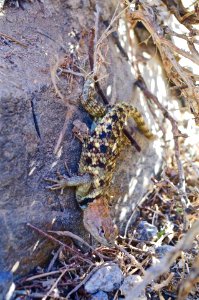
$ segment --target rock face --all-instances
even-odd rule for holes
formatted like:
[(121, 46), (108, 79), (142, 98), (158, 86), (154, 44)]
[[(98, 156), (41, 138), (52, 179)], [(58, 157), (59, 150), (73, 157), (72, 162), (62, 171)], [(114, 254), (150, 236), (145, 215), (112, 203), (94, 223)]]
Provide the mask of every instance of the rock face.
[[(36, 266), (45, 262), (55, 245), (44, 239), (27, 226), (28, 222), (44, 230), (57, 229), (70, 230), (80, 235), (87, 236), (82, 224), (82, 213), (75, 202), (75, 189), (67, 189), (62, 196), (59, 192), (52, 192), (46, 189), (47, 184), (44, 180), (45, 177), (55, 177), (55, 170), (65, 173), (64, 161), (72, 173), (76, 173), (81, 150), (80, 142), (72, 135), (72, 123), (76, 119), (89, 123), (90, 119), (80, 106), (79, 98), (81, 94), (83, 81), (81, 77), (67, 76), (60, 76), (58, 83), (58, 88), (63, 96), (62, 99), (57, 95), (51, 79), (51, 75), (58, 60), (65, 58), (66, 67), (70, 68), (77, 64), (89, 73), (88, 62), (84, 67), (83, 63), (88, 57), (88, 53), (84, 48), (82, 37), (95, 25), (95, 1), (53, 1), (49, 0), (28, 2), (23, 5), (25, 9), (10, 7), (6, 4), (0, 18), (0, 31), (7, 36), (1, 36), (0, 51), (0, 126), (1, 130), (0, 145), (0, 180), (1, 184), (0, 195), (0, 270), (10, 270), (14, 265), (17, 274), (24, 274)], [(120, 227), (125, 226), (134, 205), (144, 193), (148, 181), (144, 179), (149, 178), (154, 170), (154, 161), (159, 160), (156, 152), (141, 135), (136, 135), (137, 140), (141, 145), (143, 150), (140, 155), (131, 146), (125, 154), (124, 163), (120, 163), (112, 188), (118, 191), (115, 195), (115, 216)], [(103, 44), (107, 49), (106, 59), (108, 63), (103, 75), (110, 74), (101, 84), (105, 92), (109, 86), (108, 97), (112, 105), (115, 101), (125, 100), (141, 107), (136, 101), (138, 97), (132, 89), (134, 79), (132, 75), (130, 65), (118, 51), (111, 37)], [(117, 1), (98, 1), (104, 20), (109, 20), (113, 14)], [(102, 33), (105, 29), (105, 25), (100, 22), (98, 31)], [(63, 136), (57, 152), (55, 151), (61, 132)], [(73, 110), (71, 114), (68, 106), (69, 102), (73, 104)], [(135, 176), (137, 181), (132, 181)]]

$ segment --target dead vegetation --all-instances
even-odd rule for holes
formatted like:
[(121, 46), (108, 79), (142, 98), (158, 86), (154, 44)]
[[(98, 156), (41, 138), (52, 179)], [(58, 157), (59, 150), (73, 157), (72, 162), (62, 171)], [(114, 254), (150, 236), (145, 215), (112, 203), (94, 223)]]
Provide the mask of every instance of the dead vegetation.
[[(67, 56), (62, 62), (58, 61), (52, 72), (52, 80), (59, 97), (64, 99), (57, 86), (56, 77), (66, 75), (70, 85), (74, 76), (82, 77), (91, 76), (96, 80), (96, 89), (104, 101), (107, 101), (100, 87), (100, 71), (102, 66), (106, 65), (105, 57), (108, 50), (105, 46), (104, 42), (107, 37), (115, 32), (115, 22), (122, 16), (127, 23), (129, 30), (136, 29), (137, 23), (141, 22), (148, 33), (147, 43), (151, 39), (162, 60), (163, 67), (167, 75), (169, 87), (177, 95), (178, 99), (185, 100), (189, 119), (182, 119), (185, 113), (181, 112), (183, 130), (181, 130), (178, 123), (169, 111), (148, 88), (142, 76), (136, 56), (132, 62), (124, 49), (120, 49), (135, 69), (136, 77), (135, 84), (144, 95), (151, 111), (156, 106), (162, 114), (171, 124), (173, 145), (165, 140), (165, 155), (162, 171), (159, 176), (152, 178), (153, 183), (141, 203), (137, 208), (138, 216), (133, 224), (129, 223), (124, 236), (119, 237), (114, 248), (101, 247), (94, 249), (83, 240), (69, 232), (45, 232), (29, 224), (31, 228), (54, 243), (59, 249), (54, 252), (48, 266), (44, 268), (38, 267), (34, 273), (17, 281), (15, 295), (17, 299), (90, 299), (90, 295), (84, 290), (84, 285), (92, 275), (106, 263), (117, 263), (125, 276), (130, 275), (140, 275), (143, 280), (130, 290), (125, 299), (137, 299), (143, 289), (148, 299), (199, 299), (199, 290), (197, 284), (199, 280), (199, 249), (198, 244), (199, 224), (198, 220), (199, 198), (199, 161), (197, 140), (191, 139), (190, 120), (194, 118), (195, 124), (199, 126), (199, 98), (198, 75), (190, 68), (186, 68), (180, 64), (182, 57), (199, 66), (199, 56), (197, 47), (199, 31), (195, 26), (199, 23), (199, 9), (197, 1), (190, 9), (184, 7), (181, 1), (166, 1), (156, 0), (154, 5), (150, 5), (150, 1), (127, 1), (119, 3), (111, 22), (100, 38), (98, 34), (98, 27), (103, 13), (97, 6), (95, 29), (88, 32), (83, 32), (79, 41), (81, 47), (77, 56), (77, 61), (71, 61)], [(136, 230), (138, 223), (143, 220), (154, 225), (159, 230), (154, 240), (139, 240)], [(174, 31), (165, 20), (165, 13), (174, 17), (177, 24), (182, 25), (185, 31), (181, 33)], [(174, 43), (173, 37), (178, 37), (186, 42), (189, 51), (184, 50)], [(81, 65), (77, 64), (85, 53), (90, 44), (87, 62)], [(163, 246), (172, 246), (166, 255), (156, 252)], [(109, 294), (110, 299), (119, 299), (120, 293), (119, 289)], [(55, 152), (57, 152), (62, 141), (64, 128), (57, 143)], [(76, 240), (86, 247), (87, 251), (82, 251), (76, 244)], [(60, 240), (63, 235), (71, 240), (67, 244)], [(87, 67), (90, 62), (90, 71), (84, 72)], [(197, 137), (198, 132), (195, 127), (193, 131)], [(161, 121), (159, 120), (158, 126), (162, 129)], [(159, 118), (154, 114), (155, 121)], [(179, 110), (181, 109), (179, 100)]]

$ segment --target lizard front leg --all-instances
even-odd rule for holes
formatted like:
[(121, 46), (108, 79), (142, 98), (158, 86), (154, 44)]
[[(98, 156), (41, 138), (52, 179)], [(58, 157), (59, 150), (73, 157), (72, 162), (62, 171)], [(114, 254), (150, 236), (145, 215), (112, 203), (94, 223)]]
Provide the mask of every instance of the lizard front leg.
[[(64, 188), (69, 187), (81, 187), (79, 186), (85, 187), (82, 189), (88, 190), (92, 182), (92, 177), (89, 173), (85, 173), (82, 175), (72, 175), (74, 176), (59, 175), (57, 180), (47, 178), (46, 180), (54, 184), (53, 185), (48, 187), (51, 190), (56, 190), (61, 189), (61, 195), (63, 192)], [(89, 130), (86, 124), (76, 119), (73, 123), (74, 127), (73, 128), (73, 132), (76, 137), (83, 143), (88, 139), (89, 135)]]
[(66, 176), (61, 175), (59, 179), (53, 180), (55, 179), (46, 178), (46, 180), (53, 183), (53, 185), (48, 187), (51, 190), (56, 190), (61, 189), (61, 193), (63, 193), (64, 188), (69, 187), (76, 187), (80, 186), (89, 185), (92, 183), (92, 177), (90, 174), (86, 173), (82, 175), (75, 175), (71, 177), (64, 175)]

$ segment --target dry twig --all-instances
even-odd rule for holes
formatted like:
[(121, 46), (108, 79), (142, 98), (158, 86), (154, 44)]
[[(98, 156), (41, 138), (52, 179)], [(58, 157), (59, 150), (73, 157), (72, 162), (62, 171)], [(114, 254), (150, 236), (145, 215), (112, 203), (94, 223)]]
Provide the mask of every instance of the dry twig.
[(52, 236), (46, 233), (40, 229), (33, 225), (29, 223), (27, 223), (27, 227), (28, 226), (39, 233), (40, 234), (44, 236), (48, 239), (64, 247), (64, 248), (77, 255), (78, 258), (92, 265), (92, 263), (89, 259), (85, 258), (83, 254), (82, 254), (76, 250), (72, 248), (64, 243), (58, 240)]
[(60, 275), (50, 289), (46, 294), (46, 295), (42, 297), (42, 300), (46, 300), (51, 294), (61, 279), (68, 270), (67, 267), (66, 269), (62, 271)]
[(78, 236), (69, 231), (49, 231), (49, 232), (57, 234), (60, 236), (64, 236), (71, 237), (71, 238), (79, 241), (83, 244), (87, 246), (89, 248), (97, 255), (102, 259), (106, 259), (110, 260), (110, 258), (109, 257), (104, 255), (100, 253), (89, 244), (81, 238)]
[(129, 253), (122, 247), (118, 245), (116, 245), (116, 248), (126, 255), (131, 261), (132, 264), (136, 266), (139, 270), (141, 270), (142, 273), (145, 274), (145, 270), (143, 269), (142, 264), (138, 262), (134, 256)]
[[(71, 291), (68, 294), (66, 298), (66, 300), (68, 300), (73, 293), (74, 293), (83, 285), (90, 279), (92, 275), (104, 265), (104, 263), (102, 264), (101, 264), (93, 268), (91, 272), (87, 274), (85, 278)], [(106, 263), (105, 265), (111, 265), (111, 263)]]
[(11, 36), (4, 33), (0, 32), (0, 36), (2, 36), (2, 37), (7, 39), (23, 47), (27, 48), (28, 46), (25, 44), (19, 41), (15, 38)]
[(164, 287), (169, 285), (169, 284), (173, 278), (174, 277), (174, 273), (170, 273), (166, 280), (163, 281), (159, 284), (155, 283), (157, 284), (154, 284), (153, 288), (156, 292), (160, 290)]

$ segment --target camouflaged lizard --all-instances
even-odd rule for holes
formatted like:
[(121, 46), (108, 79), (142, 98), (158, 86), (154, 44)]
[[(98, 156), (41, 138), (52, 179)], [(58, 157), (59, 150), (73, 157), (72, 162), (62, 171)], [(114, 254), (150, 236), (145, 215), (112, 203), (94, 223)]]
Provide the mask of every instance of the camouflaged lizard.
[(119, 103), (112, 106), (105, 106), (97, 102), (94, 96), (93, 89), (93, 81), (89, 79), (85, 82), (81, 102), (83, 106), (94, 119), (98, 121), (93, 127), (87, 135), (83, 136), (82, 141), (82, 151), (79, 166), (79, 170), (77, 175), (71, 177), (67, 176), (63, 176), (60, 180), (54, 180), (54, 185), (50, 186), (52, 190), (59, 189), (64, 189), (65, 187), (76, 186), (76, 198), (79, 205), (84, 211), (83, 218), (85, 228), (90, 232), (92, 236), (102, 244), (109, 246), (114, 244), (117, 234), (117, 229), (113, 222), (110, 214), (108, 202), (109, 196), (109, 191), (116, 164), (117, 159), (121, 151), (129, 142), (123, 131), (125, 125), (129, 117), (134, 119), (139, 129), (148, 139), (152, 139), (154, 136), (148, 128), (142, 116), (134, 106), (124, 103)]

